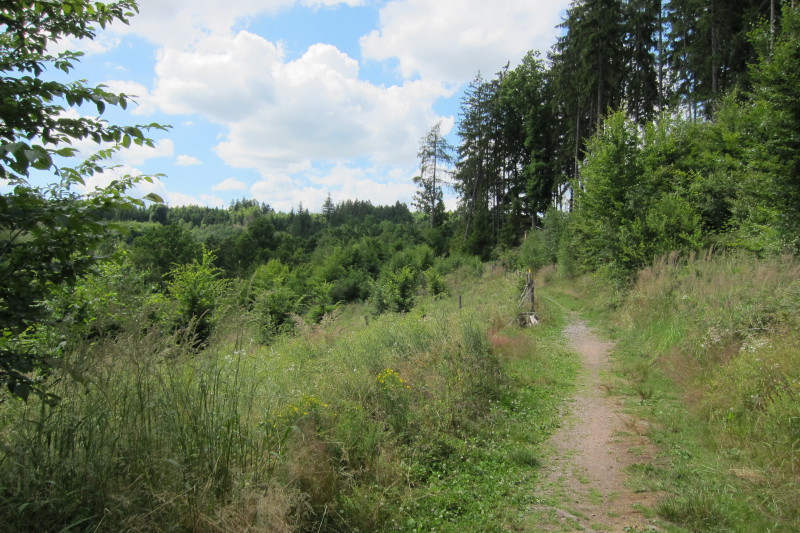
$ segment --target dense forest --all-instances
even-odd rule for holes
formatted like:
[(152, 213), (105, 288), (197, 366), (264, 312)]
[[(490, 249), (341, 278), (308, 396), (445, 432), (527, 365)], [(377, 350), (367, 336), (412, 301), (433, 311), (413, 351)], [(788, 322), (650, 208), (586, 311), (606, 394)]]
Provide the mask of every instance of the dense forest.
[[(299, 205), (287, 214), (245, 197), (224, 208), (166, 206), (159, 197), (132, 198), (132, 187), (149, 176), (127, 177), (86, 196), (76, 192), (77, 185), (102, 170), (113, 152), (152, 143), (147, 135), (164, 125), (115, 126), (96, 118), (70, 118), (61, 112), (70, 106), (125, 107), (129, 98), (82, 82), (62, 83), (46, 80), (48, 67), (70, 72), (80, 55), (68, 51), (52, 56), (47, 44), (62, 37), (95, 38), (97, 27), (135, 16), (136, 2), (15, 1), (0, 9), (0, 71), (0, 177), (8, 186), (0, 197), (0, 507), (10, 530), (158, 530), (168, 524), (195, 531), (233, 531), (264, 519), (262, 530), (408, 528), (390, 521), (406, 517), (415, 492), (448, 475), (445, 466), (458, 454), (486, 458), (468, 446), (480, 418), (512, 424), (486, 406), (512, 402), (498, 361), (479, 323), (504, 321), (491, 296), (517, 297), (515, 281), (506, 286), (486, 272), (555, 268), (564, 279), (592, 275), (615, 290), (614, 308), (632, 291), (641, 272), (665, 257), (690, 263), (704, 250), (789, 264), (800, 248), (800, 13), (789, 0), (579, 0), (569, 5), (557, 43), (548, 52), (531, 51), (513, 68), (508, 65), (488, 79), (479, 73), (464, 92), (454, 147), (436, 124), (420, 139), (418, 189), (411, 205), (378, 206), (364, 200), (326, 201), (318, 214)], [(455, 296), (469, 291), (465, 279), (487, 284), (474, 295), (481, 309), (457, 318), (445, 313)], [(76, 156), (73, 141), (92, 141), (112, 146), (69, 168), (60, 163)], [(536, 408), (553, 419), (556, 376), (544, 379)], [(788, 295), (785, 304), (755, 329), (787, 323)], [(34, 171), (54, 171), (55, 182), (42, 188), (30, 184)], [(446, 186), (457, 192), (458, 208), (448, 213), (442, 199)], [(261, 496), (274, 508), (235, 508)], [(338, 339), (325, 336), (337, 326)]]
[(796, 246), (797, 222), (796, 116), (792, 109), (797, 68), (797, 15), (788, 2), (746, 1), (644, 1), (585, 1), (573, 3), (563, 24), (563, 35), (545, 59), (532, 51), (515, 69), (504, 68), (490, 81), (478, 75), (464, 97), (458, 130), (460, 136), (454, 178), (461, 200), (461, 215), (468, 250), (487, 258), (496, 246), (515, 246), (530, 227), (541, 227), (540, 216), (548, 210), (571, 212), (579, 262), (592, 270), (602, 265), (627, 273), (669, 249), (698, 249), (709, 245), (773, 251)]

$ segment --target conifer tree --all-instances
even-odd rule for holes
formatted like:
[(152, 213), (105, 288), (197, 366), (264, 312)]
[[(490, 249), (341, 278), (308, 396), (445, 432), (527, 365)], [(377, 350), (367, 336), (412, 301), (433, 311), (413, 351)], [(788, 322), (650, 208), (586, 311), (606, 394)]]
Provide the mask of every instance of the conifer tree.
[(420, 141), (418, 156), (420, 160), (420, 175), (414, 178), (414, 182), (421, 188), (415, 194), (411, 203), (430, 218), (430, 224), (431, 228), (439, 226), (443, 219), (444, 208), (441, 184), (443, 175), (449, 172), (449, 168), (453, 162), (454, 147), (441, 135), (441, 122), (437, 122), (431, 129)]
[(491, 149), (494, 144), (494, 121), (491, 108), (496, 91), (497, 85), (485, 80), (479, 73), (466, 90), (462, 99), (458, 134), (461, 139), (461, 145), (458, 150), (458, 158), (455, 177), (455, 186), (461, 197), (461, 208), (464, 219), (464, 240), (468, 237), (477, 212), (488, 212), (489, 193), (491, 188), (490, 178), (493, 173), (491, 153)]
[(660, 58), (659, 37), (661, 33), (661, 0), (628, 0), (625, 4), (625, 52), (626, 62), (625, 105), (628, 113), (636, 123), (642, 124), (651, 119), (656, 108), (661, 106), (663, 101), (663, 84), (659, 84)]

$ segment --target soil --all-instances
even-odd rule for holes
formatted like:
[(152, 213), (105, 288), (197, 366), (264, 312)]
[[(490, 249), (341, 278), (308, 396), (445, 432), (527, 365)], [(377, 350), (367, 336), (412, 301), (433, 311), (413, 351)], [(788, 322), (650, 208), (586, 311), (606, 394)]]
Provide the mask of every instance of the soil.
[(564, 332), (571, 348), (580, 354), (582, 366), (575, 395), (564, 423), (551, 438), (549, 456), (544, 463), (544, 479), (539, 500), (549, 504), (535, 506), (533, 510), (546, 525), (542, 525), (543, 530), (574, 531), (658, 531), (649, 511), (659, 498), (657, 493), (630, 487), (629, 468), (633, 464), (650, 462), (655, 452), (646, 435), (647, 425), (623, 412), (622, 397), (610, 395), (609, 391), (613, 389), (610, 356), (614, 344), (602, 340), (582, 321), (574, 318)]

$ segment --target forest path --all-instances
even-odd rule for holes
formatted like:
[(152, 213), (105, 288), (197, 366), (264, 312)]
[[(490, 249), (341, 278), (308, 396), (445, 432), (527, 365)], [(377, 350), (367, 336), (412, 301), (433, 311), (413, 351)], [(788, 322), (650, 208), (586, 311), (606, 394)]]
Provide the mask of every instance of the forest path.
[(570, 347), (580, 355), (581, 365), (576, 391), (563, 425), (551, 438), (540, 491), (549, 505), (534, 506), (534, 510), (549, 530), (566, 531), (659, 531), (645, 513), (657, 500), (657, 493), (633, 490), (629, 485), (628, 472), (631, 465), (650, 462), (654, 453), (652, 446), (644, 435), (647, 425), (623, 412), (622, 397), (608, 394), (612, 387), (611, 365), (609, 357), (614, 343), (602, 340), (582, 321), (574, 316), (564, 331)]

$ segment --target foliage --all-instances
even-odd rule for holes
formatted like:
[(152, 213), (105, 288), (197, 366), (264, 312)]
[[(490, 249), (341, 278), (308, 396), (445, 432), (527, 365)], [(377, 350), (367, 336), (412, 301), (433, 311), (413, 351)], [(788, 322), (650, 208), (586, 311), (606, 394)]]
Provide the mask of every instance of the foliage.
[[(650, 125), (642, 135), (635, 125), (619, 113), (607, 120), (603, 130), (590, 142), (589, 155), (582, 172), (582, 189), (576, 196), (576, 209), (573, 229), (578, 241), (578, 255), (583, 265), (595, 270), (603, 267), (616, 278), (624, 278), (659, 256), (671, 251), (687, 252), (698, 249), (709, 241), (709, 235), (714, 227), (727, 226), (729, 213), (724, 213), (722, 220), (716, 219), (718, 212), (707, 209), (707, 194), (698, 194), (708, 180), (708, 167), (704, 167), (704, 150), (713, 149), (713, 126), (699, 126), (665, 119), (659, 124)], [(694, 146), (682, 144), (677, 140), (696, 132), (704, 135), (693, 135)], [(717, 197), (717, 201), (725, 201), (725, 197)]]
[[(753, 145), (752, 169), (761, 185), (753, 184), (755, 204), (762, 210), (773, 208), (780, 212), (775, 224), (787, 243), (797, 249), (800, 231), (800, 143), (798, 135), (800, 131), (800, 93), (798, 87), (800, 79), (800, 9), (784, 6), (780, 32), (777, 36), (764, 30), (760, 41), (774, 40), (770, 46), (762, 45), (759, 61), (753, 69), (754, 87), (752, 118), (756, 135)], [(765, 190), (764, 178), (769, 180)]]
[(258, 337), (261, 342), (268, 343), (272, 342), (277, 335), (289, 333), (294, 331), (295, 325), (291, 315), (299, 311), (300, 297), (287, 287), (278, 286), (257, 294), (253, 307), (259, 329)]
[(202, 257), (202, 252), (200, 244), (196, 242), (187, 228), (179, 224), (173, 224), (168, 226), (156, 225), (146, 229), (139, 236), (135, 237), (131, 245), (131, 255), (133, 263), (142, 271), (147, 272), (149, 281), (153, 283), (164, 283), (166, 276), (178, 266), (185, 265)]
[(175, 266), (169, 274), (169, 280), (167, 288), (169, 294), (177, 304), (176, 324), (178, 328), (187, 332), (195, 346), (201, 346), (207, 343), (210, 336), (214, 319), (228, 285), (227, 281), (222, 278), (222, 271), (214, 266), (214, 253), (204, 249), (200, 260), (194, 260), (190, 263)]
[(415, 295), (418, 284), (418, 272), (406, 265), (396, 270), (385, 274), (377, 281), (373, 283), (371, 298), (376, 313), (380, 314), (388, 311), (395, 312), (409, 312), (415, 303)]
[[(252, 342), (249, 323), (241, 320), (228, 336), (213, 335), (205, 350), (198, 352), (164, 331), (137, 329), (79, 344), (64, 356), (72, 371), (49, 383), (50, 391), (67, 399), (51, 408), (38, 400), (0, 403), (0, 438), (5, 459), (0, 465), (0, 511), (7, 527), (17, 531), (58, 529), (70, 524), (99, 531), (212, 527), (217, 531), (266, 530), (377, 530), (395, 527), (410, 529), (409, 517), (425, 527), (491, 530), (520, 521), (519, 514), (530, 502), (534, 478), (528, 475), (538, 445), (555, 426), (566, 381), (557, 368), (568, 360), (546, 350), (513, 372), (521, 378), (535, 375), (546, 383), (545, 389), (529, 380), (524, 395), (505, 389), (501, 363), (486, 335), (486, 324), (498, 320), (515, 302), (512, 281), (501, 277), (474, 287), (474, 307), (453, 314), (451, 301), (430, 301), (425, 321), (416, 313), (373, 318), (368, 328), (357, 314), (344, 324), (335, 322), (301, 330), (296, 337), (276, 338), (268, 347)], [(286, 276), (286, 267), (274, 262), (253, 284)], [(485, 497), (449, 505), (460, 490)], [(535, 428), (535, 432), (513, 433), (514, 426)], [(531, 490), (518, 491), (521, 478)]]
[(443, 296), (447, 294), (447, 287), (441, 275), (437, 272), (435, 268), (431, 267), (424, 271), (425, 286), (429, 294), (433, 296)]
[(560, 263), (559, 252), (571, 245), (571, 235), (568, 227), (570, 214), (551, 208), (545, 214), (542, 220), (542, 227), (531, 231), (520, 247), (520, 253), (517, 268), (538, 270), (553, 263)]
[[(102, 86), (92, 87), (81, 81), (62, 83), (44, 78), (50, 68), (70, 73), (81, 54), (67, 51), (52, 55), (47, 46), (65, 38), (92, 39), (95, 35), (95, 24), (104, 27), (117, 19), (125, 23), (137, 8), (134, 1), (123, 1), (107, 4), (85, 0), (72, 0), (64, 2), (5, 2), (0, 11), (0, 73), (0, 93), (4, 102), (0, 113), (0, 178), (12, 189), (0, 197), (0, 281), (0, 331), (7, 342), (47, 317), (39, 304), (53, 286), (71, 283), (90, 269), (95, 260), (93, 252), (110, 228), (102, 221), (104, 212), (142, 201), (129, 196), (126, 191), (138, 181), (152, 179), (146, 176), (126, 177), (83, 195), (75, 191), (87, 178), (104, 170), (103, 164), (114, 152), (134, 145), (153, 145), (143, 132), (161, 125), (116, 126), (94, 117), (73, 118), (64, 112), (67, 107), (91, 105), (102, 115), (107, 105), (126, 107), (129, 96), (107, 92)], [(32, 388), (31, 372), (47, 367), (36, 353), (22, 352), (5, 342), (0, 347), (0, 383), (18, 396), (26, 399)], [(66, 161), (77, 155), (77, 149), (68, 145), (83, 140), (93, 141), (102, 147), (97, 153), (72, 168), (55, 163), (61, 158)], [(42, 187), (31, 185), (31, 175), (37, 171), (53, 171), (58, 178), (56, 183)]]
[(51, 326), (63, 331), (64, 338), (71, 342), (79, 342), (84, 339), (94, 337), (114, 336), (130, 323), (132, 317), (142, 312), (148, 305), (150, 298), (144, 273), (136, 268), (131, 262), (129, 254), (124, 251), (120, 251), (107, 260), (99, 263), (94, 271), (80, 279), (72, 286), (62, 286), (56, 289), (44, 303), (50, 314), (60, 319)]

